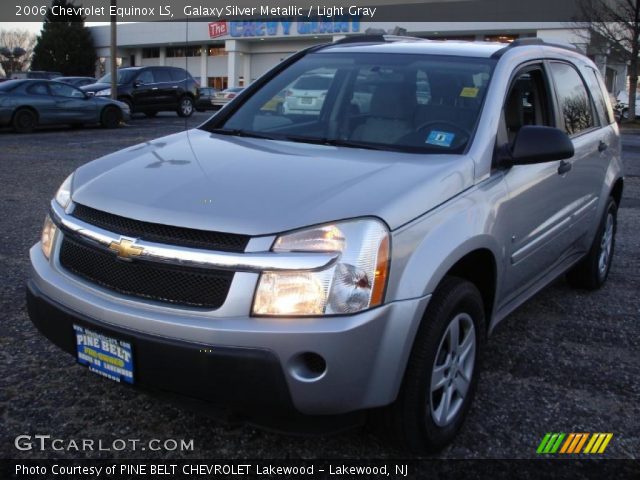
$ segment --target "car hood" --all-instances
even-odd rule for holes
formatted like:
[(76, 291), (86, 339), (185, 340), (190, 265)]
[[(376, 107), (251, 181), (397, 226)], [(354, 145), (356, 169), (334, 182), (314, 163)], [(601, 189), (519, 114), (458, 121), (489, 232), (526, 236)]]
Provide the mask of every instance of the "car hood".
[(79, 168), (74, 178), (72, 198), (75, 202), (129, 218), (190, 228), (254, 235), (272, 234), (319, 223), (364, 216), (378, 216), (394, 229), (424, 213), (471, 186), (473, 179), (473, 160), (465, 155), (423, 155), (327, 146), (219, 135), (195, 129), (140, 144), (91, 162)]

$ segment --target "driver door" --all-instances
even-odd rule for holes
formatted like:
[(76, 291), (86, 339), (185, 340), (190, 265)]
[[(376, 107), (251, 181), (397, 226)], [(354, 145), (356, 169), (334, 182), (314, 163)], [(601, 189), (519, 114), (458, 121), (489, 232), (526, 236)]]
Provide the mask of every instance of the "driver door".
[(50, 82), (49, 87), (55, 100), (55, 107), (57, 119), (62, 122), (68, 121), (69, 122), (88, 123), (96, 121), (96, 105), (82, 91), (70, 85), (58, 82)]
[[(571, 228), (571, 216), (574, 211), (573, 176), (571, 170), (565, 171), (566, 161), (559, 160), (529, 165), (515, 165), (505, 171), (504, 177), (508, 190), (508, 197), (500, 208), (501, 224), (507, 227), (503, 234), (506, 241), (504, 281), (500, 298), (501, 306), (509, 302), (528, 289), (538, 280), (569, 256), (577, 239)], [(525, 125), (556, 126), (551, 84), (543, 64), (533, 64), (526, 67), (517, 74), (512, 82), (503, 107), (502, 130), (498, 135), (498, 142), (512, 144), (520, 128)]]

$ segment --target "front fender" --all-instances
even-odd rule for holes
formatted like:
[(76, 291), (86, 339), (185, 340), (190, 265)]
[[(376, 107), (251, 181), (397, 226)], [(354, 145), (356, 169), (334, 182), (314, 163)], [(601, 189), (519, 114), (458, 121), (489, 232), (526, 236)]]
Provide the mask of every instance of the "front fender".
[(496, 212), (507, 193), (500, 174), (466, 191), (426, 214), (393, 232), (392, 243), (393, 248), (388, 298), (394, 300), (417, 298), (433, 293), (438, 285), (450, 269), (461, 259), (470, 253), (479, 250), (488, 250), (494, 258), (496, 266), (496, 285), (500, 285), (503, 268), (504, 248), (500, 246), (495, 224)]

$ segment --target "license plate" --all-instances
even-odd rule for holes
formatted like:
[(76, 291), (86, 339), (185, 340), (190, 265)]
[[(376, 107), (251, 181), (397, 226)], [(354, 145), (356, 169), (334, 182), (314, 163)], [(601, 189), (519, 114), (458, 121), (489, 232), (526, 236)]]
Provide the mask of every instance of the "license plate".
[(313, 98), (311, 97), (303, 97), (300, 99), (300, 103), (303, 104), (312, 104), (313, 102)]
[(134, 383), (133, 370), (133, 356), (131, 344), (127, 342), (106, 336), (97, 332), (78, 325), (73, 325), (76, 337), (77, 355), (78, 363), (86, 366), (93, 372), (118, 382)]

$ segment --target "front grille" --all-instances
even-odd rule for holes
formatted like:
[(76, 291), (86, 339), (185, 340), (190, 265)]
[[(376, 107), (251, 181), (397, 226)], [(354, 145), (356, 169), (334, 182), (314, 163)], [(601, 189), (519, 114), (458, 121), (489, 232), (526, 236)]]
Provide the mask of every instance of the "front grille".
[(234, 274), (233, 272), (175, 266), (139, 260), (129, 261), (118, 259), (114, 253), (101, 248), (85, 244), (65, 235), (62, 242), (59, 261), (64, 268), (79, 276), (104, 287), (125, 294), (173, 304), (213, 309), (219, 308), (225, 302)]
[(250, 237), (245, 235), (217, 232), (186, 228), (135, 220), (109, 213), (79, 204), (76, 204), (72, 214), (75, 218), (117, 234), (141, 239), (153, 242), (189, 247), (234, 252), (244, 252)]

